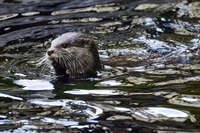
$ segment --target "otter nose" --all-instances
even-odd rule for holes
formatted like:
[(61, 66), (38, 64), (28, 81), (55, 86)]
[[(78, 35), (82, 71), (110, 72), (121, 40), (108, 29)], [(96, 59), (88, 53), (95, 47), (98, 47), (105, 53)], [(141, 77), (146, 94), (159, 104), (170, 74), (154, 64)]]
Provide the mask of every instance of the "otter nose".
[(54, 52), (54, 50), (48, 50), (47, 53), (50, 57)]

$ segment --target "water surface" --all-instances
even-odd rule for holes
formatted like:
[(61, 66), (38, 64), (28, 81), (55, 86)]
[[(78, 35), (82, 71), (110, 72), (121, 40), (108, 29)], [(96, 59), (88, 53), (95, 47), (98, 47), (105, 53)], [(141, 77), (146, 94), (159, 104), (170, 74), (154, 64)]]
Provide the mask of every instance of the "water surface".
[[(0, 132), (128, 132), (200, 132), (200, 113), (199, 109), (200, 105), (200, 66), (199, 62), (200, 30), (200, 2), (197, 0), (155, 0), (87, 0), (83, 1), (77, 0), (73, 1), (55, 0), (48, 1), (32, 0), (0, 0), (0, 110)], [(78, 31), (95, 36), (95, 40), (97, 44), (101, 59), (105, 64), (105, 69), (100, 73), (98, 79), (89, 79), (85, 81), (73, 82), (66, 83), (54, 82), (54, 73), (52, 69), (38, 64), (39, 60), (44, 56), (47, 49), (50, 45), (51, 40), (63, 33), (71, 31)]]

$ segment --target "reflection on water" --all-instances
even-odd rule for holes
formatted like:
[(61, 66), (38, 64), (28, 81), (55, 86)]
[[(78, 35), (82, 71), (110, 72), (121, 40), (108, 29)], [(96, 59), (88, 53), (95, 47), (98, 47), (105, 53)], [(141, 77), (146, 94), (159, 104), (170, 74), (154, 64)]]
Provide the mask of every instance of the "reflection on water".
[(170, 103), (184, 106), (198, 107), (199, 109), (200, 105), (200, 96), (196, 95), (177, 95), (177, 96), (169, 100)]
[(108, 81), (103, 81), (98, 84), (100, 86), (121, 86), (123, 84), (115, 80), (106, 80)]
[[(85, 118), (86, 116), (88, 120), (94, 119), (99, 117), (99, 115), (103, 113), (103, 110), (99, 108), (88, 104), (83, 101), (77, 100), (69, 100), (65, 99), (61, 100), (50, 100), (36, 99), (32, 99), (27, 101), (33, 104), (37, 104), (43, 106), (47, 108), (50, 108), (50, 106), (61, 106), (63, 108), (63, 112), (65, 110), (66, 112), (71, 113), (75, 113), (76, 115), (80, 114), (78, 115), (85, 115)], [(61, 113), (63, 113), (62, 111)]]
[(150, 107), (146, 108), (142, 108), (134, 109), (133, 112), (134, 117), (137, 117), (135, 118), (140, 119), (146, 121), (152, 122), (156, 120), (169, 120), (180, 121), (184, 121), (188, 119), (189, 117), (189, 115), (187, 113), (174, 109), (158, 107)]
[(133, 117), (136, 119), (148, 122), (163, 121), (174, 121), (183, 122), (189, 119), (190, 121), (195, 122), (196, 120), (192, 115), (187, 112), (186, 112), (179, 110), (171, 108), (159, 107), (145, 107), (135, 108), (131, 108), (115, 107), (115, 109), (121, 112), (125, 112), (129, 113)]
[[(199, 90), (200, 70), (199, 60), (200, 54), (200, 24), (199, 0), (193, 0), (149, 0), (138, 1), (128, 0), (124, 1), (118, 0), (94, 0), (78, 1), (48, 0), (44, 1), (36, 0), (0, 0), (0, 94), (0, 132), (94, 132), (200, 132), (199, 127), (200, 116), (199, 112), (200, 102), (200, 88)], [(37, 62), (42, 60), (45, 54), (46, 50), (50, 45), (51, 40), (61, 34), (70, 31), (79, 31), (93, 35), (98, 47), (101, 59), (105, 66), (105, 70), (98, 74), (98, 78), (69, 83), (65, 83), (54, 81), (52, 70), (42, 66), (38, 67)]]
[(1, 93), (0, 92), (0, 97), (5, 98), (9, 98), (15, 100), (24, 100), (22, 98), (9, 95)]
[(119, 95), (120, 93), (115, 90), (111, 89), (107, 90), (109, 89), (106, 89), (102, 90), (104, 89), (100, 90), (99, 89), (97, 90), (98, 89), (94, 90), (84, 90), (74, 89), (76, 90), (67, 91), (63, 92), (67, 94), (80, 95), (90, 95), (88, 94), (93, 95)]
[(66, 126), (71, 126), (74, 125), (72, 126), (78, 125), (78, 122), (72, 121), (65, 119), (57, 119), (57, 120), (50, 118), (46, 118), (42, 119), (43, 122), (52, 123)]
[(62, 10), (58, 11), (54, 11), (50, 14), (53, 15), (59, 15), (73, 13), (88, 12), (95, 12), (99, 13), (104, 12), (112, 12), (117, 11), (121, 8), (114, 3), (109, 3), (111, 4), (97, 5), (88, 7), (75, 9)]
[(179, 99), (186, 101), (187, 102), (194, 102), (195, 103), (196, 102), (197, 104), (200, 100), (199, 98), (187, 97), (183, 97)]
[(53, 84), (52, 85), (49, 81), (43, 80), (32, 80), (20, 79), (22, 80), (17, 80), (13, 82), (16, 83), (18, 85), (24, 86), (25, 87), (21, 89), (25, 90), (52, 90), (54, 89)]

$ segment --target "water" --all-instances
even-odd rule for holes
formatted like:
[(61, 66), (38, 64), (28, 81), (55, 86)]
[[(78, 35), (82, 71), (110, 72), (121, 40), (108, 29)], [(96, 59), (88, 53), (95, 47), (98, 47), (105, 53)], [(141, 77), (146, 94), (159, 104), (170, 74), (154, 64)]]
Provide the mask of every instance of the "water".
[[(129, 0), (124, 1), (118, 0), (100, 0), (72, 1), (56, 0), (50, 1), (0, 0), (0, 110), (0, 132), (37, 132), (128, 132), (200, 132), (200, 113), (199, 109), (200, 105), (200, 67), (199, 60), (200, 14), (199, 9), (200, 2), (197, 0), (141, 0), (137, 1)], [(52, 40), (61, 34), (70, 31), (80, 31), (94, 36), (97, 43), (101, 59), (106, 68), (99, 74), (98, 78), (75, 82), (64, 83), (54, 82), (54, 73), (50, 68), (42, 66), (38, 66), (38, 63), (44, 55)]]

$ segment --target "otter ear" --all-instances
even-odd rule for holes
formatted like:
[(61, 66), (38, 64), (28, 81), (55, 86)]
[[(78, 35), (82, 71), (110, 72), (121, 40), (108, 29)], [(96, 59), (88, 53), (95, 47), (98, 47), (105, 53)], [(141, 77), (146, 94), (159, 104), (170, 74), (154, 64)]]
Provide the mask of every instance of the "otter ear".
[(94, 44), (94, 40), (89, 38), (80, 38), (79, 40), (82, 47), (87, 47), (85, 48), (92, 47), (90, 46)]
[(87, 44), (83, 46), (85, 47), (90, 47), (95, 44), (94, 40), (92, 39), (86, 39), (85, 42), (86, 40), (85, 44)]

